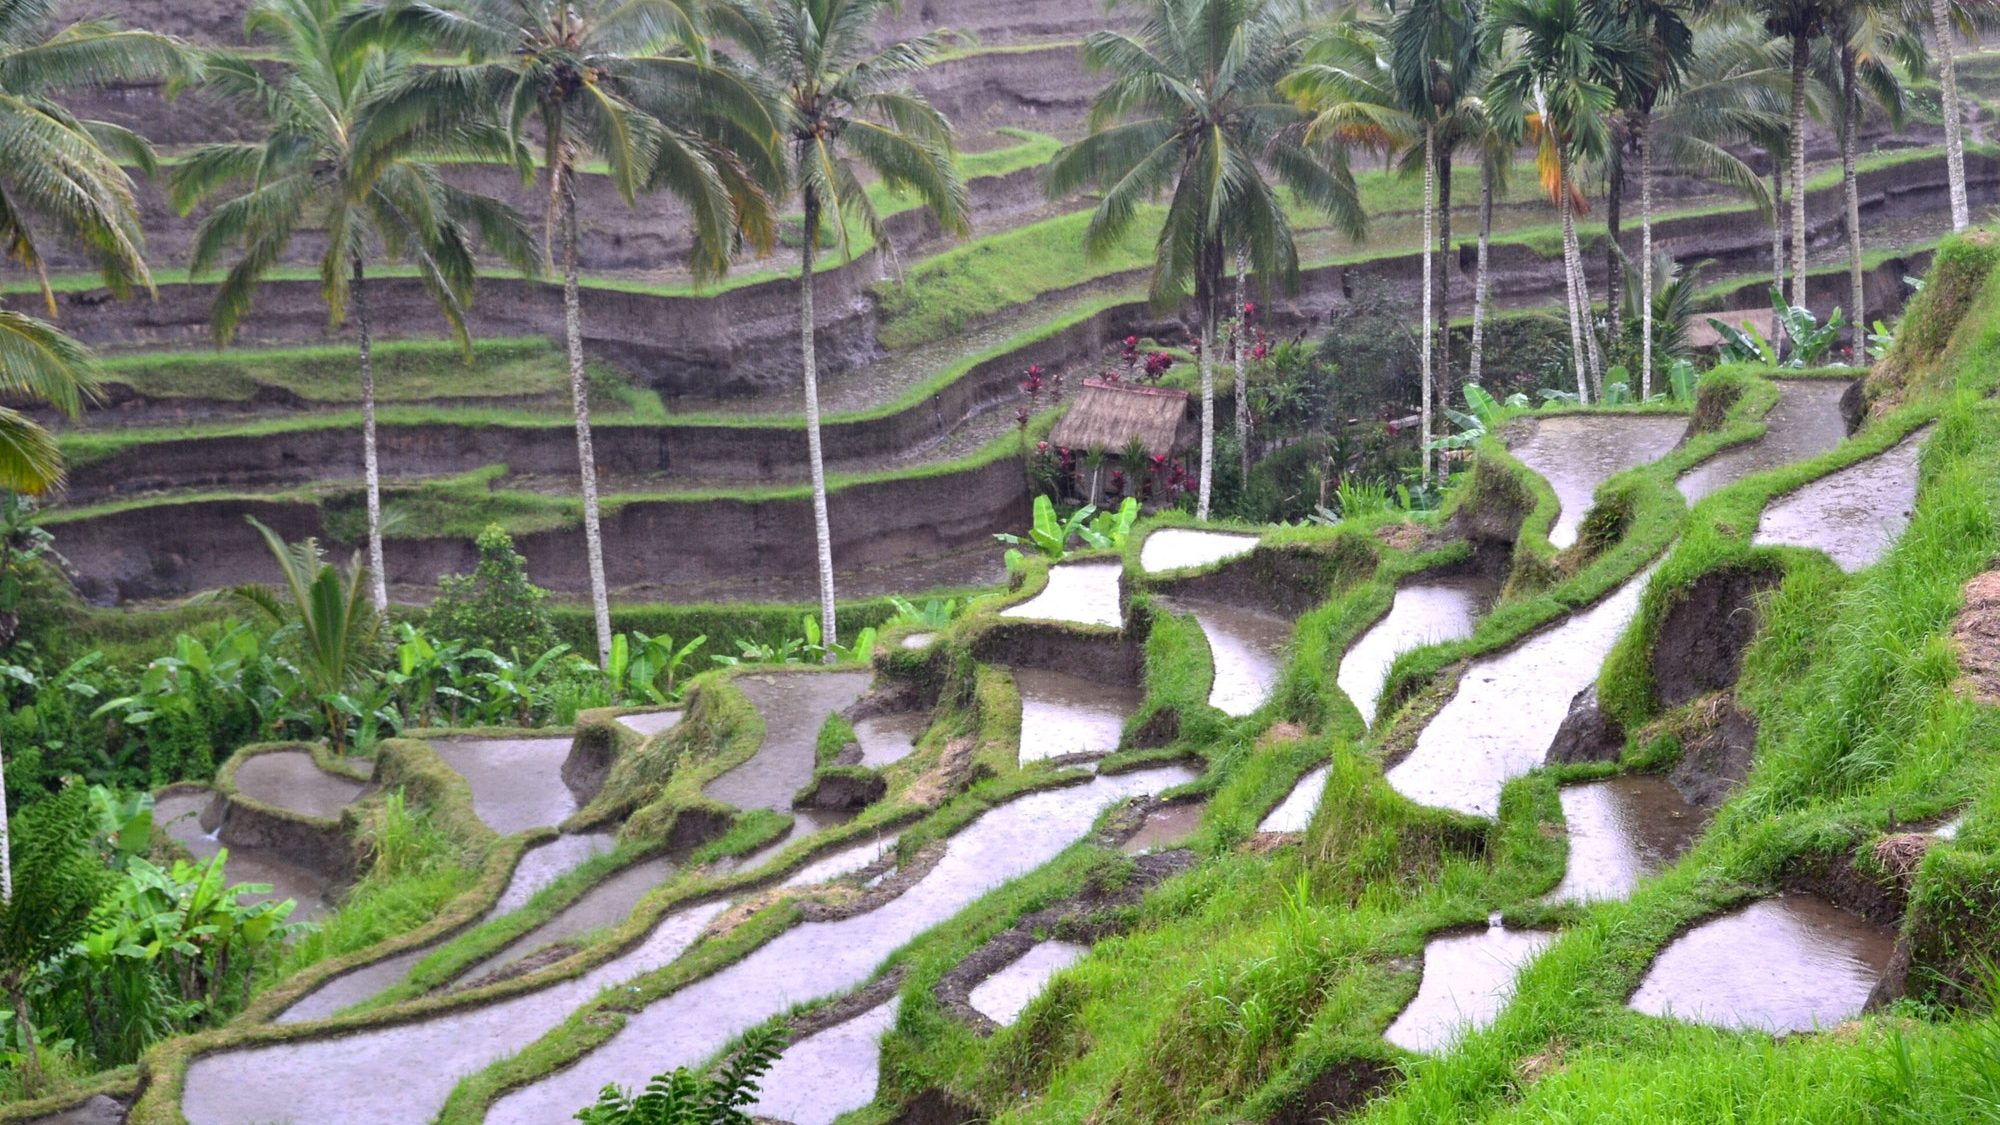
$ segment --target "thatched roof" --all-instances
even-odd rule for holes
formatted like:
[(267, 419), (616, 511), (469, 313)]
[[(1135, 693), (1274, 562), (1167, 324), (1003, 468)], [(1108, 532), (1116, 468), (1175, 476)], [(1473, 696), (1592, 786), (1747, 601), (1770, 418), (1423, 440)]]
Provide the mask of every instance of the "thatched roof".
[(1189, 396), (1185, 390), (1116, 383), (1085, 379), (1081, 392), (1049, 438), (1053, 445), (1076, 450), (1099, 449), (1111, 454), (1121, 453), (1136, 435), (1151, 455), (1172, 454), (1183, 444), (1183, 427)]

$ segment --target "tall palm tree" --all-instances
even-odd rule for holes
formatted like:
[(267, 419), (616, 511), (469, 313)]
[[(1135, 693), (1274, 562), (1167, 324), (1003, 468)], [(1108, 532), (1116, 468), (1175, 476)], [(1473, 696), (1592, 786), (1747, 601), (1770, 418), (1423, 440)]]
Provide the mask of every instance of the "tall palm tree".
[(877, 47), (873, 29), (879, 17), (895, 8), (897, 0), (763, 0), (722, 24), (741, 42), (762, 78), (781, 92), (791, 183), (802, 205), (800, 335), (823, 637), (829, 649), (836, 643), (835, 590), (820, 428), (813, 294), (815, 263), (824, 236), (845, 255), (853, 253), (852, 225), (873, 242), (886, 242), (887, 234), (877, 210), (862, 185), (862, 173), (870, 173), (892, 189), (913, 191), (947, 233), (968, 231), (968, 195), (958, 172), (951, 127), (944, 117), (908, 85), (910, 77), (925, 70), (944, 44), (936, 33)]
[[(1672, 55), (1672, 79), (1630, 108), (1629, 133), (1640, 156), (1642, 228), (1641, 300), (1637, 303), (1642, 317), (1641, 396), (1650, 396), (1654, 369), (1656, 262), (1652, 239), (1653, 171), (1662, 156), (1670, 167), (1734, 188), (1764, 209), (1771, 206), (1769, 191), (1761, 177), (1728, 146), (1783, 132), (1780, 100), (1786, 73), (1770, 57), (1768, 36), (1740, 20), (1708, 20), (1693, 24), (1683, 49), (1673, 33), (1657, 31), (1644, 35), (1649, 71), (1657, 74)], [(1669, 22), (1675, 18), (1670, 11), (1658, 17)]]
[[(133, 183), (121, 161), (151, 174), (157, 167), (153, 151), (138, 135), (112, 124), (78, 118), (57, 100), (63, 91), (165, 79), (177, 87), (197, 75), (196, 63), (175, 39), (87, 19), (50, 31), (56, 0), (0, 0), (0, 249), (36, 276), (48, 318), (58, 313), (46, 272), (45, 244), (52, 239), (79, 247), (115, 296), (151, 288)], [(45, 320), (13, 310), (0, 310), (0, 394), (51, 404), (70, 416), (80, 413), (93, 381), (93, 368), (89, 353)], [(64, 477), (54, 438), (18, 410), (0, 407), (0, 487), (37, 494), (59, 487)]]
[[(115, 295), (126, 296), (136, 287), (150, 288), (134, 188), (121, 157), (150, 173), (156, 169), (154, 153), (141, 137), (116, 125), (77, 118), (55, 98), (61, 91), (167, 78), (175, 86), (196, 77), (197, 65), (175, 40), (147, 32), (126, 30), (109, 21), (85, 20), (48, 33), (55, 0), (0, 0), (0, 248), (36, 275), (49, 318), (57, 314), (42, 247), (50, 236), (81, 247)], [(87, 350), (45, 320), (11, 309), (0, 309), (0, 395), (47, 403), (74, 418), (95, 384), (95, 364)], [(0, 488), (37, 495), (61, 487), (64, 474), (60, 450), (52, 435), (16, 408), (0, 407)], [(30, 904), (27, 934), (8, 934), (15, 978), (80, 936), (94, 901), (53, 926), (42, 902)], [(0, 930), (20, 930), (12, 856), (16, 848), (5, 801), (4, 754), (0, 754)], [(14, 999), (27, 1035), (26, 1087), (33, 1094), (41, 1081), (33, 1035), (17, 986)], [(35, 868), (36, 885), (48, 885), (59, 873)], [(39, 858), (31, 841), (22, 858)], [(78, 854), (61, 847), (51, 855)]]
[(364, 147), (409, 133), (473, 132), (495, 118), (520, 163), (533, 146), (547, 188), (543, 260), (561, 268), (565, 342), (575, 418), (587, 555), (600, 665), (610, 660), (611, 632), (581, 328), (576, 183), (578, 164), (593, 156), (605, 162), (611, 181), (629, 204), (642, 189), (667, 190), (686, 206), (694, 233), (688, 264), (698, 282), (720, 276), (743, 241), (767, 250), (775, 239), (770, 194), (783, 177), (769, 102), (745, 78), (711, 59), (694, 0), (577, 0), (557, 5), (535, 0), (368, 0), (346, 33), (420, 47), (452, 62), (418, 69), (374, 106)]
[(1867, 320), (1859, 208), (1857, 137), (1868, 103), (1873, 103), (1894, 127), (1900, 127), (1907, 107), (1906, 91), (1900, 74), (1920, 75), (1929, 69), (1922, 20), (1913, 20), (1905, 0), (1843, 0), (1830, 20), (1830, 62), (1836, 73), (1822, 83), (1836, 92), (1834, 118), (1838, 126), (1841, 154), (1845, 236), (1847, 244), (1850, 291), (1848, 312), (1857, 340), (1864, 333)]
[(1578, 370), (1579, 397), (1588, 400), (1602, 377), (1592, 313), (1575, 227), (1575, 214), (1581, 195), (1576, 183), (1579, 163), (1604, 159), (1611, 142), (1607, 116), (1616, 103), (1616, 90), (1640, 63), (1642, 48), (1631, 28), (1611, 5), (1588, 4), (1581, 0), (1494, 0), (1486, 15), (1485, 32), (1489, 37), (1511, 37), (1514, 52), (1494, 74), (1489, 85), (1489, 108), (1504, 121), (1532, 123), (1538, 140), (1538, 160), (1544, 184), (1561, 212), (1566, 272), (1570, 279), (1570, 311), (1573, 358)]
[(232, 246), (243, 252), (217, 289), (210, 322), (219, 346), (232, 339), (261, 279), (280, 263), (299, 230), (317, 231), (325, 241), (319, 255), (320, 292), (335, 327), (353, 314), (358, 340), (371, 597), (378, 613), (387, 611), (369, 303), (366, 296), (366, 267), (377, 256), (410, 261), (470, 361), (472, 354), (464, 316), (475, 278), (474, 239), (525, 269), (536, 260), (532, 238), (515, 213), (496, 199), (455, 189), (411, 154), (420, 138), (405, 135), (378, 152), (356, 148), (372, 100), (406, 76), (408, 53), (338, 34), (338, 22), (357, 0), (257, 0), (246, 17), (246, 39), (270, 41), (277, 58), (256, 62), (232, 56), (210, 67), (208, 86), (268, 126), (262, 141), (211, 144), (193, 151), (172, 176), (171, 200), (184, 215), (202, 200), (242, 188), (202, 219), (191, 255), (192, 272), (209, 270)]
[[(1420, 370), (1437, 385), (1431, 396), (1440, 404), (1449, 399), (1449, 323), (1452, 172), (1457, 151), (1475, 143), (1482, 130), (1483, 108), (1474, 94), (1483, 79), (1487, 43), (1478, 33), (1481, 12), (1474, 0), (1413, 0), (1395, 11), (1386, 34), (1392, 83), (1397, 98), (1423, 128), (1423, 145), (1409, 148), (1409, 160), (1420, 160), (1424, 190), (1425, 290)], [(1426, 410), (1424, 429), (1427, 450), (1433, 420)], [(1431, 466), (1427, 452), (1424, 472), (1427, 480)]]
[(1808, 273), (1806, 187), (1806, 133), (1810, 95), (1812, 50), (1815, 40), (1828, 34), (1839, 0), (1755, 0), (1767, 31), (1790, 45), (1790, 185), (1792, 305), (1805, 305)]
[(1085, 65), (1111, 74), (1110, 84), (1093, 98), (1089, 135), (1056, 154), (1046, 180), (1051, 195), (1059, 198), (1092, 184), (1102, 193), (1084, 235), (1087, 253), (1100, 256), (1121, 242), (1150, 198), (1170, 197), (1157, 234), (1150, 296), (1161, 306), (1178, 300), (1192, 283), (1201, 339), (1202, 441), (1197, 516), (1205, 520), (1210, 511), (1214, 453), (1214, 355), (1230, 252), (1241, 246), (1253, 273), (1263, 282), (1296, 283), (1298, 263), (1292, 228), (1270, 176), (1356, 237), (1365, 223), (1344, 146), (1306, 134), (1307, 114), (1279, 95), (1277, 85), (1300, 56), (1300, 37), (1286, 9), (1268, 0), (1143, 0), (1144, 17), (1136, 34), (1099, 30), (1084, 40)]

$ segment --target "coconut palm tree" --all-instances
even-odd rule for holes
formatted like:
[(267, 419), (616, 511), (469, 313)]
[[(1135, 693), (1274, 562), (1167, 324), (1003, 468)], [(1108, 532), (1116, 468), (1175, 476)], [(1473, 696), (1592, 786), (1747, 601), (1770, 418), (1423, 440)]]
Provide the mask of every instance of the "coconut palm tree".
[(800, 337), (823, 637), (829, 650), (836, 642), (835, 590), (821, 439), (813, 295), (815, 263), (824, 237), (847, 256), (854, 251), (856, 233), (881, 244), (888, 238), (876, 206), (862, 186), (863, 174), (871, 175), (893, 190), (912, 191), (947, 233), (968, 231), (968, 195), (957, 169), (951, 125), (908, 83), (926, 68), (944, 43), (936, 33), (878, 46), (873, 31), (879, 17), (895, 8), (895, 0), (766, 0), (735, 12), (723, 25), (741, 42), (760, 76), (781, 93), (791, 181), (804, 214), (800, 247)]
[[(47, 275), (45, 246), (52, 238), (79, 248), (115, 296), (151, 288), (129, 164), (149, 174), (156, 170), (155, 154), (139, 136), (118, 126), (76, 117), (57, 98), (65, 91), (164, 79), (177, 87), (197, 75), (196, 63), (175, 39), (89, 19), (49, 31), (56, 0), (0, 0), (0, 248), (36, 277), (47, 317), (58, 313)], [(46, 321), (16, 310), (0, 310), (0, 395), (47, 403), (72, 416), (80, 413), (93, 381), (90, 354)], [(0, 487), (36, 494), (61, 486), (62, 460), (52, 437), (18, 410), (0, 407)]]
[(1811, 66), (1814, 41), (1828, 34), (1840, 0), (1756, 0), (1755, 8), (1762, 17), (1766, 31), (1783, 40), (1790, 46), (1789, 178), (1791, 186), (1790, 211), (1791, 229), (1792, 305), (1805, 305), (1807, 283), (1806, 134), (1812, 77)]
[(473, 133), (496, 120), (518, 163), (528, 164), (531, 147), (546, 184), (543, 261), (560, 265), (566, 350), (575, 418), (586, 546), (600, 665), (609, 664), (611, 633), (581, 327), (576, 186), (579, 164), (592, 157), (602, 160), (613, 184), (629, 204), (641, 190), (664, 189), (685, 205), (694, 232), (688, 265), (698, 283), (720, 276), (743, 241), (767, 250), (775, 239), (770, 194), (783, 180), (775, 120), (767, 100), (747, 79), (711, 59), (693, 0), (576, 0), (560, 5), (531, 0), (368, 0), (344, 32), (392, 44), (415, 46), (452, 62), (417, 69), (372, 107), (364, 148), (407, 134)]
[(1308, 115), (1278, 94), (1277, 85), (1299, 58), (1301, 42), (1289, 9), (1266, 0), (1145, 0), (1137, 33), (1095, 31), (1084, 42), (1085, 65), (1111, 74), (1110, 84), (1093, 98), (1088, 137), (1061, 150), (1050, 164), (1046, 186), (1058, 199), (1090, 184), (1101, 193), (1084, 238), (1087, 253), (1099, 257), (1118, 245), (1140, 217), (1142, 204), (1165, 193), (1170, 199), (1159, 221), (1150, 290), (1155, 304), (1172, 304), (1192, 283), (1201, 340), (1202, 448), (1196, 515), (1205, 520), (1210, 510), (1214, 453), (1214, 355), (1231, 251), (1242, 247), (1251, 270), (1263, 283), (1295, 284), (1298, 266), (1292, 227), (1272, 179), (1358, 237), (1365, 222), (1344, 146), (1307, 135)]
[[(1662, 156), (1669, 166), (1736, 189), (1764, 209), (1771, 206), (1769, 191), (1762, 178), (1728, 146), (1783, 132), (1782, 101), (1786, 72), (1770, 56), (1770, 39), (1757, 28), (1738, 20), (1705, 20), (1692, 26), (1683, 51), (1676, 35), (1665, 32), (1644, 33), (1649, 72), (1657, 74), (1669, 52), (1680, 59), (1672, 68), (1672, 80), (1628, 107), (1627, 132), (1640, 158), (1642, 245), (1640, 313), (1642, 317), (1641, 396), (1650, 396), (1655, 363), (1653, 318), (1657, 283), (1652, 235), (1653, 171)], [(1672, 21), (1672, 12), (1659, 18)]]
[[(1395, 10), (1386, 32), (1392, 83), (1398, 99), (1424, 128), (1423, 147), (1409, 150), (1412, 160), (1421, 155), (1424, 190), (1425, 285), (1422, 369), (1439, 385), (1432, 395), (1441, 403), (1449, 399), (1449, 323), (1452, 172), (1457, 151), (1474, 143), (1482, 131), (1483, 108), (1474, 95), (1484, 78), (1488, 44), (1478, 33), (1481, 13), (1475, 0), (1415, 0)], [(1427, 411), (1424, 423), (1428, 448), (1431, 420)], [(1433, 225), (1438, 233), (1436, 244), (1430, 240)], [(1425, 476), (1430, 467), (1427, 453)]]
[(1872, 102), (1895, 128), (1901, 125), (1908, 105), (1901, 74), (1920, 75), (1929, 70), (1922, 19), (1913, 19), (1905, 0), (1846, 0), (1835, 10), (1830, 27), (1831, 67), (1836, 73), (1821, 82), (1835, 92), (1835, 118), (1840, 140), (1845, 231), (1850, 284), (1849, 317), (1858, 338), (1866, 330), (1866, 303), (1859, 209), (1857, 137), (1867, 104)]
[(202, 200), (242, 189), (204, 216), (191, 253), (191, 272), (207, 271), (232, 247), (243, 251), (216, 291), (210, 323), (219, 346), (233, 338), (261, 280), (280, 263), (300, 230), (320, 233), (319, 288), (334, 327), (353, 315), (358, 344), (371, 596), (377, 613), (387, 611), (370, 315), (366, 286), (366, 267), (380, 257), (411, 263), (470, 361), (472, 354), (464, 316), (475, 278), (474, 239), (524, 269), (536, 260), (532, 239), (517, 215), (496, 199), (452, 188), (429, 166), (411, 155), (420, 139), (408, 134), (378, 152), (356, 148), (371, 101), (403, 78), (410, 62), (406, 52), (338, 34), (337, 24), (355, 0), (256, 0), (246, 19), (246, 38), (270, 42), (276, 58), (254, 62), (233, 55), (210, 67), (208, 87), (268, 126), (262, 141), (211, 144), (194, 150), (174, 171), (170, 199), (184, 215)]
[(1581, 198), (1576, 179), (1579, 163), (1604, 159), (1611, 142), (1607, 116), (1616, 103), (1616, 88), (1628, 83), (1642, 56), (1642, 45), (1614, 7), (1575, 0), (1494, 0), (1486, 14), (1485, 35), (1511, 38), (1513, 54), (1495, 72), (1488, 86), (1489, 109), (1503, 121), (1531, 125), (1538, 142), (1538, 162), (1544, 184), (1561, 213), (1566, 272), (1569, 277), (1572, 350), (1578, 373), (1579, 397), (1588, 400), (1602, 377), (1592, 313), (1575, 227), (1575, 214)]

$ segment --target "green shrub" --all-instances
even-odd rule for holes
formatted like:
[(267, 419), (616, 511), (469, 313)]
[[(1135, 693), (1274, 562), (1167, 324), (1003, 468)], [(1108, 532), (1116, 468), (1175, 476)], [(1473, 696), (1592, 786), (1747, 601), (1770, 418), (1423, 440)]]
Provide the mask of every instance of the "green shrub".
[(434, 637), (500, 652), (539, 654), (558, 643), (547, 607), (548, 592), (530, 582), (526, 574), (525, 563), (506, 531), (494, 523), (481, 532), (476, 541), (480, 559), (472, 574), (445, 575), (439, 579), (439, 592), (427, 618), (427, 628)]

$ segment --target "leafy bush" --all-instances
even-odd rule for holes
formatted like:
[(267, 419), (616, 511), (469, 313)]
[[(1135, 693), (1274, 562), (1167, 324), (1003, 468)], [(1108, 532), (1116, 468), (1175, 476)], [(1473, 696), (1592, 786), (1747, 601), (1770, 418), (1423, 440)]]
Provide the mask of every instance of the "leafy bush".
[(548, 592), (528, 581), (524, 558), (515, 550), (511, 537), (498, 525), (490, 525), (476, 538), (479, 560), (472, 573), (441, 576), (438, 591), (425, 622), (429, 634), (444, 641), (461, 643), (470, 648), (512, 654), (543, 653), (558, 643), (547, 609)]
[(755, 1079), (768, 1070), (784, 1048), (786, 1035), (781, 1029), (766, 1025), (746, 1034), (742, 1048), (713, 1076), (695, 1074), (684, 1067), (656, 1076), (636, 1098), (615, 1086), (605, 1086), (596, 1103), (577, 1112), (575, 1119), (589, 1125), (749, 1125), (751, 1119), (745, 1108), (755, 1103), (758, 1088)]

